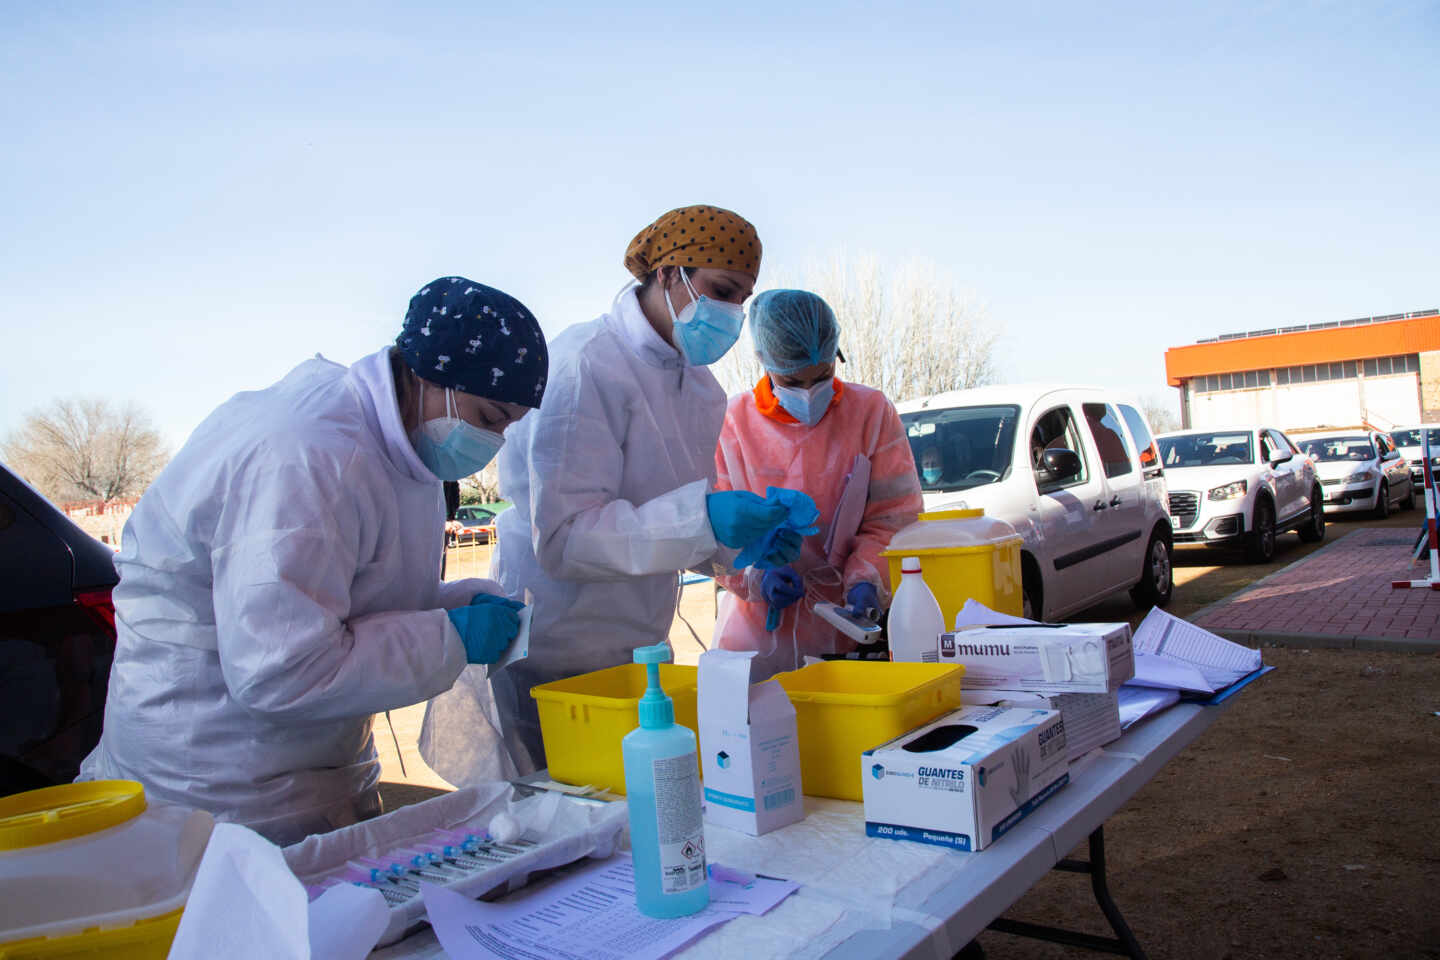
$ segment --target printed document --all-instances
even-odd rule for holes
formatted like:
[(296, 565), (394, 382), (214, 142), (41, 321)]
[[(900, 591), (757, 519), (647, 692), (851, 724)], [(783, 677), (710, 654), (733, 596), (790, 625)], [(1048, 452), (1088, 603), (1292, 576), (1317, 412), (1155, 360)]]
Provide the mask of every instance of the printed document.
[(1155, 608), (1143, 620), (1134, 635), (1134, 648), (1137, 654), (1158, 654), (1194, 667), (1213, 689), (1220, 690), (1260, 668), (1262, 664), (1261, 652), (1234, 643)]
[(478, 902), (434, 884), (421, 884), (428, 918), (442, 947), (455, 960), (533, 960), (539, 956), (556, 960), (660, 960), (742, 913), (763, 914), (799, 888), (796, 883), (759, 876), (749, 885), (710, 879), (712, 903), (696, 915), (673, 919), (656, 919), (643, 916), (635, 906), (633, 863), (628, 855), (619, 855), (608, 860), (590, 863), (557, 879), (500, 902)]

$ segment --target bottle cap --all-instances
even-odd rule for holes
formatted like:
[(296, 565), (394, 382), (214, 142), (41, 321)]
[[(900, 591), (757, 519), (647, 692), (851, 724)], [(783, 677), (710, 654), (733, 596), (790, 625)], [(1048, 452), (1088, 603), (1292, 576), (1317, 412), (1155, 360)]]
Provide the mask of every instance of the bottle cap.
[(902, 559), (901, 569), (902, 573), (921, 573), (921, 565), (919, 557), (906, 557)]
[(674, 724), (674, 711), (672, 699), (661, 688), (659, 680), (659, 664), (671, 660), (671, 651), (667, 641), (649, 646), (636, 648), (633, 653), (634, 662), (646, 664), (647, 688), (637, 705), (638, 720), (643, 729), (664, 729)]

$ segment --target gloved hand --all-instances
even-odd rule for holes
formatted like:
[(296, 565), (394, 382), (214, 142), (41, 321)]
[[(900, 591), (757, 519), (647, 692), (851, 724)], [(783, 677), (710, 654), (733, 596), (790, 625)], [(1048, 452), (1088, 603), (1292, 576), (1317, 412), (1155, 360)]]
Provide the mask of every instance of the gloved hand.
[(847, 606), (850, 611), (860, 617), (868, 617), (871, 612), (877, 612), (880, 606), (877, 588), (871, 583), (863, 581), (852, 586), (846, 595)]
[(763, 557), (754, 564), (758, 569), (767, 570), (788, 565), (799, 557), (803, 543), (803, 537), (798, 531), (780, 528), (769, 542), (767, 550)]
[(513, 602), (483, 602), (447, 611), (449, 617), (463, 641), (468, 664), (490, 664), (499, 659), (518, 632), (519, 618), (516, 609), (506, 605)]
[(525, 607), (522, 602), (500, 595), (481, 592), (474, 595), (470, 601), (470, 605), (493, 604), (499, 604), (517, 612)]
[(766, 571), (761, 580), (761, 592), (772, 608), (782, 610), (800, 600), (804, 594), (803, 580), (793, 568), (787, 565)]
[(786, 517), (786, 507), (781, 503), (769, 500), (749, 491), (731, 490), (712, 493), (707, 496), (707, 513), (716, 541), (733, 548), (745, 548), (771, 532)]

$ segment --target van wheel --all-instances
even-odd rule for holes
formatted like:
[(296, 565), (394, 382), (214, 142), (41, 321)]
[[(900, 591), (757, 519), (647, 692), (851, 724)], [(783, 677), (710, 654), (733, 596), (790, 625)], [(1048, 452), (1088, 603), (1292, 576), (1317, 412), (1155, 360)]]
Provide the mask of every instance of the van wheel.
[(1383, 520), (1387, 518), (1390, 513), (1390, 499), (1388, 482), (1382, 480), (1377, 497), (1376, 505), (1374, 509), (1375, 518)]
[(1040, 583), (1038, 574), (1030, 563), (1024, 563), (1022, 574), (1022, 616), (1027, 619), (1043, 622), (1043, 590)]
[(1273, 560), (1276, 546), (1275, 516), (1274, 507), (1268, 499), (1261, 497), (1256, 503), (1252, 528), (1247, 544), (1247, 554), (1250, 562), (1258, 564), (1267, 564)]
[(1173, 578), (1172, 547), (1169, 539), (1157, 528), (1152, 534), (1147, 545), (1141, 579), (1130, 591), (1132, 599), (1140, 608), (1168, 606), (1173, 594)]
[(1323, 541), (1325, 533), (1325, 522), (1323, 508), (1323, 493), (1317, 488), (1311, 493), (1309, 517), (1297, 530), (1300, 539), (1308, 544)]

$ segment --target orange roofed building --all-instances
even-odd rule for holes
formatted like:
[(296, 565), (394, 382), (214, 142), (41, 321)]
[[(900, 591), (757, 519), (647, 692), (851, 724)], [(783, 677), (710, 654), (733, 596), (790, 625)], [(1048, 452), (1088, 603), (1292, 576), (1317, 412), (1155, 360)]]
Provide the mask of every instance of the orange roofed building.
[(1440, 420), (1440, 310), (1431, 309), (1401, 314), (1236, 333), (1166, 350), (1165, 360), (1168, 383), (1180, 390), (1183, 425), (1197, 428), (1259, 423), (1287, 429), (1368, 424), (1380, 429)]

